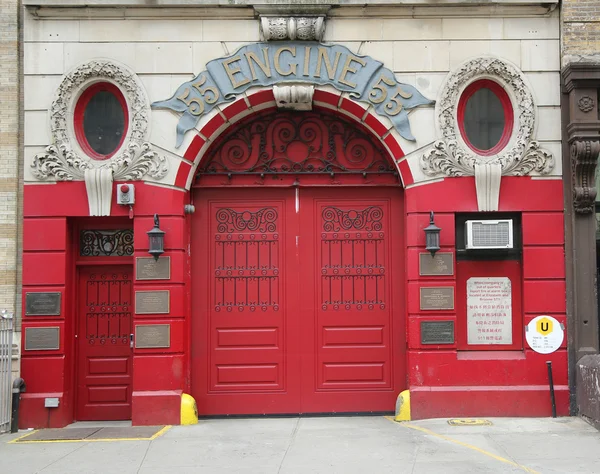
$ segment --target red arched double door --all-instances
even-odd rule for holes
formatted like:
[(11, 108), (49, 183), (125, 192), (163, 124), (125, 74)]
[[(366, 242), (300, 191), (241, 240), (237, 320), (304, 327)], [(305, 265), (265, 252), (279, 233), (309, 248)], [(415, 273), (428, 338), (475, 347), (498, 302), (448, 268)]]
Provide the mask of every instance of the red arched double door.
[(192, 223), (192, 391), (201, 414), (264, 414), (392, 411), (399, 392), (405, 388), (404, 218), (402, 192), (393, 168), (383, 150), (363, 131), (339, 118), (307, 113), (280, 113), (243, 123), (211, 149), (201, 167), (193, 197), (197, 210)]

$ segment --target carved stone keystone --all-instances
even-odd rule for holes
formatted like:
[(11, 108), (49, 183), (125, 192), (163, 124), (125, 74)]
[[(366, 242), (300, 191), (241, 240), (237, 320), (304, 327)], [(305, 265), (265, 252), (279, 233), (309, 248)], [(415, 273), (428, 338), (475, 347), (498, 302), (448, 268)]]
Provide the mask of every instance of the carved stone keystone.
[(112, 197), (112, 186), (113, 180), (112, 171), (108, 168), (90, 168), (85, 170), (85, 181), (88, 198), (89, 212), (89, 216), (109, 216), (111, 207)]
[(277, 107), (281, 109), (288, 110), (305, 111), (312, 110), (312, 104), (314, 92), (314, 86), (310, 85), (287, 85), (285, 86), (273, 86), (274, 97), (275, 97)]

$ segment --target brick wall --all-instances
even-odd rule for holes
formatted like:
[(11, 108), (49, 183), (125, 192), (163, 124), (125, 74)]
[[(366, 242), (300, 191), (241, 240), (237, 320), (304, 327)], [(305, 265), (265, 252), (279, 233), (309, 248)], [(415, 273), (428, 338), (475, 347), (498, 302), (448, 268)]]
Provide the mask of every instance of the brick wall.
[[(22, 179), (20, 171), (21, 141), (21, 114), (20, 110), (21, 96), (21, 67), (19, 42), (20, 38), (20, 0), (1, 0), (0, 5), (0, 170), (0, 310), (6, 309), (18, 316), (20, 312), (20, 298), (17, 302), (20, 267), (18, 256), (20, 246), (19, 239), (21, 224)], [(17, 333), (14, 339), (17, 344), (20, 338)], [(16, 326), (20, 331), (20, 316)], [(18, 369), (18, 364), (14, 363), (14, 368)]]
[(564, 65), (573, 61), (587, 60), (600, 61), (600, 2), (597, 0), (563, 0), (562, 4), (563, 38), (562, 36), (563, 56)]

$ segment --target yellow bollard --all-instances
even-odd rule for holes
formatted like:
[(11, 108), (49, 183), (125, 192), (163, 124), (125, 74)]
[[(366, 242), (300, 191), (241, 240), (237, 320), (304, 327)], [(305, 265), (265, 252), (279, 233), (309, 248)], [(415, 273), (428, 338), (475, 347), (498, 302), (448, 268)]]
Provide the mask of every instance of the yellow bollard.
[(411, 421), (410, 398), (410, 394), (409, 390), (403, 390), (399, 395), (397, 399), (396, 405), (395, 416), (395, 421), (399, 422), (404, 421)]
[(195, 400), (190, 394), (183, 393), (181, 397), (181, 402), (180, 421), (181, 425), (190, 425), (198, 423), (198, 414), (197, 405)]

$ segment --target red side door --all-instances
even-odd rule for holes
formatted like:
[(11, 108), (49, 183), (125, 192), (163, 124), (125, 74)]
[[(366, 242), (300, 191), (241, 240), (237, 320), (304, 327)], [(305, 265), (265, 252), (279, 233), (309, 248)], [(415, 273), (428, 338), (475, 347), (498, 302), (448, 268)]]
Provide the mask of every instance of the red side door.
[(399, 190), (394, 188), (369, 188), (313, 189), (300, 189), (300, 222), (299, 273), (304, 284), (301, 289), (302, 385), (302, 412), (372, 412), (393, 410), (398, 393), (405, 388), (405, 341), (403, 251), (403, 210)]
[(77, 336), (78, 358), (78, 367), (77, 420), (122, 420), (131, 419), (132, 364), (132, 350), (130, 346), (130, 335), (132, 331), (132, 272), (130, 266), (98, 266), (96, 267), (81, 267), (79, 274), (79, 320)]

